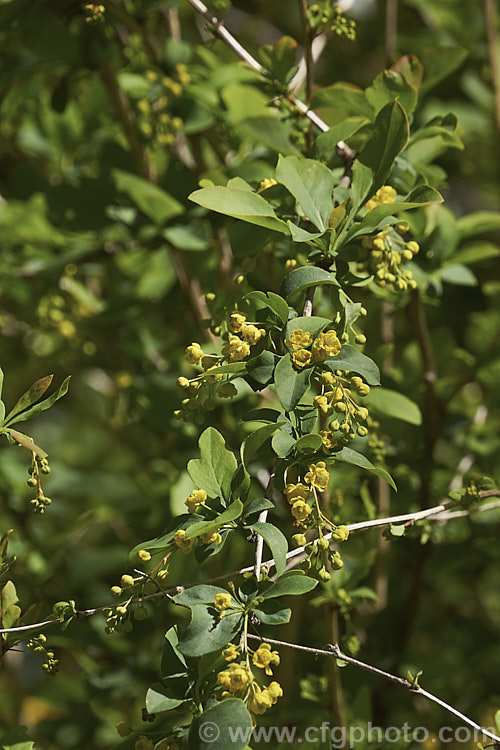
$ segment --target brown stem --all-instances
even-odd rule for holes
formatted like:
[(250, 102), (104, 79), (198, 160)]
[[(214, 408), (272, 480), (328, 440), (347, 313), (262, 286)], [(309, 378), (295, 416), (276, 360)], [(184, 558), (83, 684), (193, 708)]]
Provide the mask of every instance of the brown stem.
[(387, 60), (392, 63), (396, 59), (397, 41), (397, 26), (398, 22), (397, 18), (398, 14), (398, 0), (386, 0), (386, 12), (385, 17), (386, 21), (385, 26), (385, 48)]
[(101, 64), (100, 73), (104, 84), (115, 109), (129, 146), (131, 154), (138, 172), (143, 178), (153, 182), (156, 182), (156, 174), (148, 156), (146, 148), (138, 139), (135, 118), (129, 106), (128, 100), (125, 94), (121, 89), (119, 85), (114, 64), (110, 59)]
[(496, 113), (496, 127), (500, 131), (500, 70), (497, 53), (498, 47), (498, 39), (496, 29), (496, 23), (495, 0), (483, 0), (484, 4), (487, 32), (490, 61), (493, 83)]
[(111, 14), (131, 32), (140, 35), (143, 39), (146, 46), (154, 59), (159, 59), (162, 55), (162, 50), (156, 38), (148, 32), (136, 18), (125, 10), (122, 6), (115, 3), (114, 0), (102, 0), (102, 3)]
[[(101, 64), (101, 76), (115, 109), (130, 149), (131, 154), (139, 174), (145, 179), (153, 183), (157, 183), (157, 174), (151, 162), (146, 147), (138, 140), (135, 118), (125, 94), (120, 88), (113, 62), (109, 60)], [(203, 319), (208, 318), (209, 314), (203, 299), (199, 282), (188, 274), (181, 255), (177, 248), (171, 247), (170, 253), (180, 286), (188, 301), (192, 312), (199, 328), (203, 330), (205, 336), (209, 341), (211, 337), (207, 329), (202, 326)]]

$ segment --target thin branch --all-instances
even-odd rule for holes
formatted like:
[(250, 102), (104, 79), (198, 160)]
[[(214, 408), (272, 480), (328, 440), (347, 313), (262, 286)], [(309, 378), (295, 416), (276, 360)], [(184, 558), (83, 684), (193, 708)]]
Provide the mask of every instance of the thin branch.
[(414, 686), (410, 681), (344, 654), (336, 644), (328, 646), (330, 650), (310, 648), (304, 646), (269, 638), (264, 638), (250, 634), (247, 637), (258, 641), (264, 641), (277, 646), (286, 647), (310, 653), (316, 656), (339, 659), (359, 668), (376, 675), (405, 688), (415, 695), (419, 695), (435, 703), (450, 713), (458, 717), (464, 722), (495, 742), (500, 744), (500, 737), (492, 733), (459, 711), (449, 704), (419, 686)]
[[(257, 534), (254, 568), (254, 574), (258, 582), (260, 580), (260, 576), (262, 564), (263, 547), (264, 539), (260, 534)], [(270, 473), (266, 489), (266, 498), (269, 499), (273, 492), (273, 486), (275, 475), (275, 468)], [(258, 523), (265, 523), (268, 515), (268, 510), (266, 509), (259, 514), (258, 519)]]
[[(214, 31), (235, 53), (239, 57), (258, 73), (266, 76), (267, 72), (258, 62), (236, 39), (225, 27), (221, 21), (209, 11), (201, 0), (187, 0), (197, 12), (201, 14), (212, 27)], [(286, 98), (289, 102), (299, 109), (320, 131), (325, 132), (329, 130), (329, 126), (303, 102), (290, 93), (286, 93)], [(341, 155), (345, 153), (349, 158), (354, 159), (355, 153), (342, 141), (337, 142), (337, 152)]]
[[(347, 529), (351, 532), (364, 530), (370, 528), (389, 525), (393, 523), (413, 523), (424, 518), (444, 522), (456, 517), (456, 512), (446, 512), (447, 507), (455, 505), (455, 501), (442, 503), (426, 510), (384, 518), (355, 523), (347, 525)], [(142, 597), (141, 601), (147, 601), (163, 597), (167, 594), (172, 595), (178, 594), (188, 588), (203, 584), (219, 583), (243, 574), (254, 572), (255, 567), (253, 564), (237, 570), (207, 579), (186, 584), (168, 587), (159, 592)], [(0, 629), (0, 634), (6, 633), (19, 632), (41, 629), (60, 622), (58, 618), (29, 625)], [(102, 612), (117, 605), (105, 605), (100, 607), (77, 611), (76, 619), (82, 619)], [(500, 507), (500, 501), (463, 511), (468, 515), (471, 515)], [(296, 558), (305, 552), (306, 547), (300, 547), (286, 554), (287, 561)], [(500, 497), (500, 490), (485, 490), (478, 493), (480, 498), (495, 497)], [(273, 558), (262, 563), (268, 570), (276, 566)], [(331, 534), (325, 534), (324, 538), (331, 539)]]

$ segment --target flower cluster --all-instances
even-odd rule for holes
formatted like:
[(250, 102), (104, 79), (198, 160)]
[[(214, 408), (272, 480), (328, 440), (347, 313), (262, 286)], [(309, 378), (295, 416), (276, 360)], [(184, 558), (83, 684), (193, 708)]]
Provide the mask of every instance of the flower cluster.
[(86, 22), (90, 23), (104, 19), (105, 10), (105, 6), (101, 4), (95, 3), (89, 3), (84, 5), (84, 8), (86, 16)]
[(57, 673), (59, 666), (59, 660), (56, 659), (53, 650), (48, 650), (46, 644), (47, 640), (45, 634), (41, 634), (32, 638), (31, 638), (26, 641), (26, 647), (35, 653), (44, 657), (44, 662), (41, 668), (49, 675), (53, 675)]
[(184, 64), (178, 64), (175, 68), (175, 77), (167, 76), (160, 70), (147, 69), (144, 75), (150, 86), (146, 97), (139, 100), (136, 105), (138, 113), (138, 126), (143, 136), (147, 139), (155, 138), (160, 145), (172, 145), (175, 141), (175, 133), (183, 127), (183, 119), (169, 111), (172, 107), (172, 103), (181, 96), (183, 89), (191, 80)]
[(332, 3), (328, 0), (321, 0), (309, 6), (308, 11), (308, 19), (311, 29), (317, 34), (327, 31), (331, 31), (337, 35), (351, 41), (356, 40), (356, 26), (355, 21), (346, 18), (338, 6)]
[(283, 694), (282, 686), (274, 680), (266, 688), (259, 685), (252, 670), (249, 657), (252, 653), (251, 663), (256, 667), (264, 670), (267, 676), (272, 675), (271, 665), (279, 665), (280, 659), (278, 652), (272, 650), (271, 645), (267, 643), (261, 643), (257, 650), (253, 652), (247, 649), (247, 658), (238, 662), (234, 661), (240, 656), (238, 647), (232, 644), (226, 647), (222, 653), (225, 660), (230, 662), (229, 667), (218, 673), (217, 681), (221, 691), (220, 697), (223, 699), (229, 697), (239, 697), (246, 702), (250, 711), (254, 714), (262, 714), (274, 705)]
[[(401, 266), (405, 263), (412, 260), (419, 250), (419, 244), (413, 240), (407, 241), (401, 236), (408, 232), (409, 228), (406, 223), (401, 222), (393, 226), (387, 227), (376, 234), (362, 238), (362, 245), (360, 270), (365, 270), (363, 260), (368, 262), (370, 272), (374, 275), (376, 283), (382, 287), (392, 287), (395, 291), (403, 292), (409, 289), (415, 289), (417, 285), (411, 271)], [(385, 184), (366, 204), (366, 209), (370, 211), (383, 204), (390, 204), (395, 202), (397, 194), (394, 188)]]
[(312, 364), (317, 364), (323, 362), (329, 356), (333, 357), (339, 354), (341, 347), (341, 343), (334, 329), (319, 333), (317, 337), (313, 340), (310, 332), (298, 328), (292, 330), (288, 339), (285, 339), (285, 345), (292, 350), (291, 355), (294, 366), (298, 369), (301, 369)]
[(319, 413), (323, 418), (328, 417), (336, 411), (337, 417), (329, 422), (326, 427), (320, 431), (322, 439), (324, 453), (328, 455), (331, 451), (355, 437), (355, 429), (358, 436), (365, 437), (368, 433), (369, 413), (366, 407), (359, 406), (353, 398), (353, 392), (362, 397), (370, 394), (370, 388), (360, 376), (343, 373), (334, 373), (325, 371), (320, 374), (321, 393), (314, 397), (313, 402)]
[(306, 485), (300, 482), (296, 484), (288, 483), (285, 487), (284, 493), (291, 507), (291, 512), (295, 520), (295, 525), (301, 525), (308, 519), (312, 512), (312, 506), (307, 502), (310, 492), (310, 488)]
[(231, 375), (227, 376), (213, 370), (226, 362), (235, 363), (245, 360), (251, 354), (251, 347), (259, 342), (266, 335), (266, 331), (247, 321), (246, 314), (235, 312), (230, 315), (227, 334), (223, 343), (220, 355), (206, 354), (198, 342), (192, 342), (185, 350), (185, 360), (192, 365), (201, 365), (204, 372), (193, 378), (179, 377), (176, 384), (185, 392), (186, 396), (182, 401), (182, 409), (174, 411), (174, 416), (187, 422), (193, 419), (199, 423), (203, 420), (200, 410), (204, 409), (210, 412), (215, 406), (214, 395), (220, 398), (231, 398), (237, 395), (237, 389), (231, 381)]

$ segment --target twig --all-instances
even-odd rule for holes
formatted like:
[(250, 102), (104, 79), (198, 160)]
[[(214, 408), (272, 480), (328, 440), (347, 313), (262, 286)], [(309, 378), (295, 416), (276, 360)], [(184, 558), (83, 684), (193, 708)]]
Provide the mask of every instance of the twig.
[[(260, 580), (260, 576), (262, 563), (263, 548), (264, 538), (259, 534), (257, 534), (254, 568), (254, 574), (257, 580)], [(266, 489), (266, 498), (269, 499), (272, 494), (275, 475), (275, 470), (273, 469), (270, 474)], [(268, 515), (268, 510), (266, 509), (259, 514), (258, 519), (258, 523), (265, 523)]]
[(330, 645), (329, 650), (313, 648), (269, 638), (264, 638), (250, 634), (247, 637), (255, 640), (268, 642), (273, 645), (295, 649), (307, 652), (317, 656), (340, 659), (359, 668), (376, 675), (405, 688), (415, 695), (419, 695), (435, 703), (450, 713), (456, 716), (485, 736), (491, 739), (496, 743), (500, 743), (500, 737), (492, 733), (459, 711), (449, 704), (419, 686), (416, 686), (406, 679), (393, 674), (349, 656), (343, 653), (340, 649), (337, 644)]
[[(457, 516), (455, 512), (444, 512), (449, 505), (454, 505), (454, 501), (442, 503), (426, 510), (387, 518), (375, 519), (346, 525), (350, 533), (380, 526), (385, 526), (395, 523), (413, 523), (424, 518), (431, 518), (435, 516), (441, 523)], [(167, 593), (171, 595), (180, 593), (185, 589), (199, 585), (219, 583), (246, 573), (254, 572), (255, 566), (251, 565), (237, 570), (207, 579), (182, 585), (166, 587), (163, 591), (145, 596), (141, 601), (147, 601), (161, 597)], [(58, 618), (29, 625), (0, 629), (0, 634), (6, 633), (27, 631), (41, 629), (60, 622)], [(102, 612), (116, 605), (105, 605), (100, 607), (77, 611), (77, 619), (82, 619)], [(474, 508), (464, 512), (470, 515), (500, 507), (500, 501)], [(287, 561), (296, 558), (305, 552), (306, 547), (300, 547), (286, 554)], [(480, 498), (495, 497), (500, 497), (500, 490), (485, 490), (478, 493)], [(261, 564), (270, 570), (275, 566), (275, 560), (271, 559)], [(331, 539), (331, 534), (325, 534), (324, 538)]]
[[(213, 28), (214, 32), (245, 62), (254, 70), (258, 73), (263, 75), (267, 75), (266, 70), (258, 62), (236, 39), (225, 27), (221, 21), (209, 11), (201, 0), (187, 0), (197, 12), (201, 14)], [(320, 131), (325, 132), (329, 130), (329, 126), (303, 102), (290, 93), (286, 93), (286, 98), (289, 102), (299, 109)], [(344, 141), (337, 142), (337, 151), (340, 155), (345, 154), (354, 158), (354, 153)]]

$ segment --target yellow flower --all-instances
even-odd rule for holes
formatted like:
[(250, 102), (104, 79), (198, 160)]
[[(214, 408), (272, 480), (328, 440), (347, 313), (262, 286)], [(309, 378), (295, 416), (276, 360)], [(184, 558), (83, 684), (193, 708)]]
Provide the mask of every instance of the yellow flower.
[(285, 487), (284, 493), (287, 497), (288, 503), (293, 504), (297, 499), (306, 500), (310, 490), (307, 486), (301, 483), (294, 484), (289, 482)]
[(285, 273), (289, 273), (297, 267), (298, 263), (296, 259), (288, 259), (285, 263)]
[(203, 351), (198, 343), (194, 342), (186, 348), (185, 357), (186, 361), (190, 364), (194, 365), (198, 364), (204, 355)]
[(279, 698), (283, 696), (283, 690), (281, 686), (278, 682), (274, 681), (265, 689), (267, 693), (271, 698), (275, 704)]
[(230, 693), (235, 693), (244, 691), (253, 680), (253, 675), (248, 671), (244, 662), (240, 664), (233, 663), (229, 665), (229, 669), (223, 671), (218, 674), (218, 684), (223, 688)]
[(251, 324), (246, 324), (241, 327), (240, 334), (243, 340), (250, 344), (255, 344), (260, 340), (261, 336), (260, 330), (255, 326)]
[(271, 675), (272, 673), (269, 665), (279, 665), (280, 661), (279, 653), (276, 651), (272, 651), (270, 643), (262, 643), (254, 653), (252, 659), (253, 664), (258, 667), (265, 669), (266, 674)]
[(215, 598), (214, 603), (215, 608), (222, 612), (232, 607), (232, 599), (229, 593), (223, 592), (225, 593), (220, 593), (216, 594)]
[(292, 514), (297, 521), (302, 522), (310, 515), (311, 511), (311, 506), (303, 500), (298, 500), (293, 503), (291, 511)]
[(278, 184), (275, 178), (266, 178), (260, 182), (259, 188), (260, 190), (264, 190), (269, 188), (277, 184)]
[(231, 332), (236, 333), (240, 331), (246, 320), (246, 315), (239, 313), (233, 313), (230, 317), (229, 328)]
[(237, 390), (233, 383), (227, 382), (218, 386), (217, 391), (217, 395), (221, 398), (231, 398), (237, 394)]
[(328, 452), (337, 446), (337, 442), (334, 437), (333, 433), (329, 430), (320, 430), (320, 434), (322, 438), (322, 445), (324, 450)]
[(223, 346), (222, 351), (225, 357), (231, 362), (237, 362), (242, 360), (250, 354), (250, 348), (248, 343), (244, 342), (237, 336), (230, 336), (228, 342)]
[(197, 543), (197, 538), (186, 539), (186, 530), (182, 529), (175, 532), (174, 537), (175, 544), (185, 553), (188, 554)]
[(383, 204), (394, 203), (397, 194), (395, 189), (387, 185), (385, 185), (380, 188), (372, 198), (366, 203), (366, 207), (369, 212), (378, 205)]
[(324, 395), (319, 395), (314, 397), (313, 402), (314, 406), (320, 411), (326, 414), (330, 413), (331, 407), (326, 396)]
[(250, 702), (249, 707), (250, 711), (255, 714), (262, 714), (266, 712), (273, 704), (273, 700), (270, 694), (265, 690), (260, 690), (254, 694)]
[(290, 338), (285, 340), (285, 344), (289, 347), (296, 351), (308, 346), (312, 343), (312, 338), (309, 332), (304, 332), (303, 329), (293, 329), (290, 334)]
[(328, 356), (335, 356), (339, 354), (341, 347), (341, 343), (337, 336), (336, 332), (333, 330), (318, 334), (312, 346), (313, 359), (316, 361), (323, 361)]
[(201, 539), (204, 544), (213, 544), (218, 545), (222, 543), (222, 538), (218, 530), (213, 532), (209, 532), (205, 534), (201, 534)]
[(329, 401), (333, 404), (343, 401), (344, 397), (344, 392), (341, 386), (336, 386), (330, 391), (325, 394)]
[(306, 349), (300, 349), (292, 352), (292, 359), (293, 363), (296, 367), (300, 369), (307, 366), (307, 365), (311, 364), (312, 358), (311, 352)]
[(229, 662), (234, 661), (239, 656), (238, 647), (234, 644), (230, 644), (222, 651), (222, 655), (225, 660)]
[(201, 503), (205, 502), (207, 498), (207, 494), (205, 490), (195, 490), (186, 498), (185, 503), (190, 513), (195, 512), (197, 508)]
[(332, 533), (332, 539), (335, 539), (337, 541), (342, 542), (347, 540), (349, 536), (349, 530), (346, 526), (342, 525), (335, 528)]
[(309, 470), (304, 477), (305, 481), (321, 491), (325, 491), (327, 488), (329, 480), (329, 473), (326, 468), (326, 464), (324, 461), (320, 461), (315, 464), (312, 464), (309, 468)]

